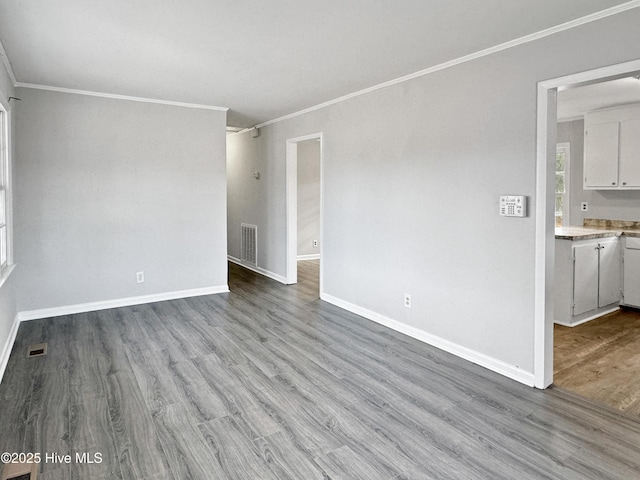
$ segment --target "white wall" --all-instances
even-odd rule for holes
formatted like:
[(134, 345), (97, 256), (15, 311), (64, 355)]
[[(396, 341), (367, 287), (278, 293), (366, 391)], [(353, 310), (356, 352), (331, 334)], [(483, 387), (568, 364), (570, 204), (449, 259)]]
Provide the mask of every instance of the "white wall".
[[(320, 142), (315, 139), (297, 143), (297, 195), (298, 199), (297, 206), (297, 230), (298, 247), (297, 252), (298, 256), (305, 255), (319, 255), (320, 247)], [(313, 246), (314, 239), (318, 241), (318, 247)]]
[[(583, 218), (594, 218), (620, 220), (640, 221), (640, 191), (629, 190), (625, 191), (587, 190), (583, 188), (584, 120), (578, 120), (569, 122), (562, 122), (558, 124), (558, 142), (571, 142), (571, 204), (570, 221), (571, 225), (583, 225)], [(589, 212), (582, 212), (580, 208), (581, 202), (589, 202)]]
[[(225, 112), (186, 108), (20, 88), (16, 90), (22, 99), (17, 112), (16, 218), (16, 260), (19, 265), (19, 310), (27, 312), (211, 287), (223, 289), (227, 285), (226, 234)], [(137, 271), (145, 271), (145, 283), (136, 284)]]
[[(245, 136), (229, 135), (227, 139), (227, 188), (228, 214), (227, 221), (228, 255), (240, 259), (240, 231), (241, 223), (257, 225), (258, 249), (258, 266), (272, 272), (279, 271), (278, 266), (285, 263), (284, 243), (279, 244), (283, 236), (277, 234), (286, 228), (284, 215), (270, 213), (284, 211), (285, 206), (284, 199), (285, 183), (278, 164), (268, 161), (260, 152), (264, 145), (264, 137), (252, 138), (250, 134)], [(256, 180), (252, 174), (256, 171), (260, 172), (260, 178)]]
[[(324, 188), (323, 259), (324, 287), (322, 297), (368, 314), (372, 318), (392, 321), (426, 339), (525, 382), (533, 384), (534, 306), (536, 119), (537, 81), (640, 58), (640, 11), (634, 10), (361, 96), (298, 117), (265, 126), (259, 139), (243, 133), (230, 140), (229, 163), (258, 164), (268, 173), (264, 186), (228, 208), (236, 218), (253, 217), (263, 228), (261, 267), (280, 275), (285, 275), (285, 140), (322, 131)], [(528, 218), (505, 218), (497, 216), (499, 195), (520, 194), (529, 197)], [(241, 194), (242, 181), (230, 177), (230, 203)], [(403, 307), (404, 292), (412, 294), (413, 309)]]
[[(14, 271), (3, 283), (0, 279), (0, 323), (0, 380), (11, 351), (12, 341), (12, 337), (15, 333), (17, 306), (15, 287), (16, 272)], [(15, 134), (14, 133), (15, 115), (13, 115), (13, 108), (16, 104), (16, 101), (8, 102), (9, 96), (15, 96), (15, 92), (10, 79), (3, 65), (0, 62), (0, 102), (9, 113), (12, 123), (9, 127), (9, 132), (10, 136), (9, 141), (12, 151), (11, 159), (14, 163), (15, 156), (13, 151)]]

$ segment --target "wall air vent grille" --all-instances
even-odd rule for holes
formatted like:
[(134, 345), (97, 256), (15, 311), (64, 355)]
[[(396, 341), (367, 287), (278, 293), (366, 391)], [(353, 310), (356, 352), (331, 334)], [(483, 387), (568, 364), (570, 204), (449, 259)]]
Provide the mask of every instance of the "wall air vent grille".
[(38, 471), (39, 463), (16, 463), (6, 463), (2, 469), (2, 473), (0, 475), (0, 480), (36, 480), (38, 477)]
[(47, 355), (48, 345), (47, 343), (40, 343), (38, 344), (34, 344), (29, 346), (27, 350), (27, 358)]
[(243, 223), (241, 225), (241, 261), (252, 265), (257, 266), (257, 226)]

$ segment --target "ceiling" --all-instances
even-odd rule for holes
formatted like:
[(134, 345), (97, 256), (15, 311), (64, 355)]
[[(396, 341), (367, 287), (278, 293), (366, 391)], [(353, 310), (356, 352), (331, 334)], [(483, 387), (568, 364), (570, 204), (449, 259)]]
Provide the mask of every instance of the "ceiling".
[(557, 98), (557, 112), (558, 120), (571, 120), (581, 118), (588, 112), (607, 107), (627, 104), (632, 103), (640, 103), (640, 80), (636, 77), (640, 74), (636, 73), (635, 76), (632, 76), (559, 91)]
[(0, 0), (0, 39), (19, 84), (31, 84), (230, 108), (228, 125), (247, 127), (270, 120), (530, 34), (621, 4), (627, 0), (400, 0), (389, 1), (301, 0), (248, 1), (244, 0), (55, 0)]

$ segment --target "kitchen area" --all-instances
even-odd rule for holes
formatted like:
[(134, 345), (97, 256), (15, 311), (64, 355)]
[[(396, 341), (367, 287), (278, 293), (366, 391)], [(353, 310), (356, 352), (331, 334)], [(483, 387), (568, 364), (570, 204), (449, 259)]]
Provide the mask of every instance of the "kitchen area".
[(556, 167), (556, 201), (554, 323), (554, 385), (632, 416), (640, 417), (640, 76), (634, 75), (558, 91), (558, 125)]

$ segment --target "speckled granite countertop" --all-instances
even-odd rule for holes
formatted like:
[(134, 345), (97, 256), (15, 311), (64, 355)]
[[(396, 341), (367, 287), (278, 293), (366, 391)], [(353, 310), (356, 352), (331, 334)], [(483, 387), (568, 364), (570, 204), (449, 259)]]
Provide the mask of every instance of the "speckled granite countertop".
[(599, 219), (584, 219), (584, 226), (558, 227), (555, 230), (555, 238), (559, 239), (578, 240), (604, 238), (624, 235), (625, 236), (640, 237), (640, 222)]
[(602, 238), (619, 236), (623, 233), (618, 230), (601, 229), (590, 227), (580, 227), (576, 226), (574, 227), (556, 227), (555, 232), (555, 238), (560, 239), (577, 240)]

